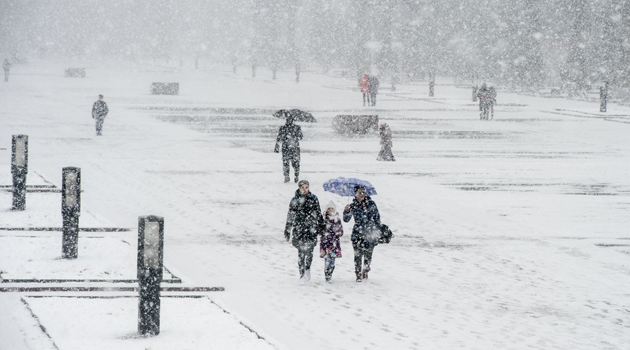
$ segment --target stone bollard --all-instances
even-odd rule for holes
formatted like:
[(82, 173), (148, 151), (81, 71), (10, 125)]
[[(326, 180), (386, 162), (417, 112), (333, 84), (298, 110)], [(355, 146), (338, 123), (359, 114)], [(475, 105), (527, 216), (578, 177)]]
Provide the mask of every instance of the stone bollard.
[(138, 222), (137, 276), (139, 283), (138, 333), (142, 335), (156, 335), (160, 333), (160, 310), (161, 306), (160, 295), (161, 291), (160, 287), (163, 276), (163, 256), (164, 234), (164, 218), (156, 216), (140, 216)]
[(603, 86), (601, 87), (600, 88), (600, 112), (606, 112), (607, 106), (607, 101), (608, 93), (607, 95), (608, 87), (608, 82), (604, 82)]
[(28, 135), (13, 135), (12, 140), (12, 160), (11, 164), (13, 199), (12, 210), (18, 210), (20, 211), (25, 210), (26, 192), (26, 177), (28, 170)]
[(81, 181), (81, 173), (80, 168), (70, 167), (65, 167), (62, 171), (62, 211), (63, 223), (62, 246), (62, 258), (67, 259), (76, 259), (78, 256), (78, 241), (79, 227), (80, 205)]

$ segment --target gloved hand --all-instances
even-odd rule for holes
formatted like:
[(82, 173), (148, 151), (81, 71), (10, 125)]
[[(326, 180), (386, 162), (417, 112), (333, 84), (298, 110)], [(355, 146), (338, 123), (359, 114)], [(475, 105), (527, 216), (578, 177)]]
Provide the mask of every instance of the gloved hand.
[(277, 143), (275, 146), (274, 153), (279, 153), (279, 146)]

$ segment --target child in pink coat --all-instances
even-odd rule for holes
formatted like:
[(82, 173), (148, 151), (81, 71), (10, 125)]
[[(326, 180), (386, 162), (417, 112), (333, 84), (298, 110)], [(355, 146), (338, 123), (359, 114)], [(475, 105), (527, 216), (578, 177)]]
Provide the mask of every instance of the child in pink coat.
[(335, 258), (342, 258), (340, 243), (340, 238), (343, 234), (343, 228), (341, 220), (337, 214), (335, 204), (331, 201), (325, 206), (324, 213), (324, 220), (326, 227), (324, 231), (320, 232), (321, 237), (320, 242), (320, 257), (325, 259), (325, 278), (327, 282), (330, 282), (335, 266)]

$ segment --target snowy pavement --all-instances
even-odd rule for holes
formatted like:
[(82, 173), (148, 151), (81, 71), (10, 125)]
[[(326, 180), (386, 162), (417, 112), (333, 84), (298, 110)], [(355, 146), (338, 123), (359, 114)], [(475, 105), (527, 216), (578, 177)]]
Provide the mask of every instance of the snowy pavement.
[[(630, 343), (630, 234), (630, 172), (630, 107), (609, 104), (609, 113), (599, 113), (597, 104), (582, 101), (522, 96), (500, 90), (494, 120), (481, 122), (469, 88), (437, 82), (435, 98), (427, 98), (427, 84), (400, 85), (394, 94), (383, 87), (376, 107), (363, 107), (354, 81), (306, 72), (297, 86), (288, 72), (279, 73), (276, 82), (262, 76), (252, 79), (245, 68), (236, 75), (220, 67), (189, 68), (106, 64), (89, 70), (86, 79), (63, 78), (61, 65), (37, 63), (13, 69), (11, 82), (0, 85), (0, 152), (2, 185), (10, 185), (10, 135), (29, 134), (29, 185), (52, 184), (61, 187), (61, 167), (74, 166), (82, 168), (82, 226), (130, 227), (129, 240), (133, 248), (138, 215), (165, 216), (165, 260), (186, 283), (226, 287), (226, 291), (206, 296), (282, 349), (394, 349), (497, 348), (620, 349)], [(280, 156), (272, 152), (279, 121), (267, 112), (287, 107), (310, 110), (319, 123), (303, 124), (302, 175), (323, 204), (332, 199), (340, 209), (349, 200), (323, 191), (322, 183), (337, 176), (359, 177), (374, 184), (379, 194), (374, 196), (383, 220), (396, 234), (391, 244), (376, 247), (369, 281), (354, 283), (350, 234), (341, 237), (344, 257), (338, 260), (331, 285), (323, 281), (323, 259), (314, 258), (312, 283), (299, 286), (295, 249), (282, 238), (289, 201), (297, 186), (282, 183)], [(0, 338), (0, 349), (28, 349), (41, 340), (30, 313), (19, 299), (28, 293), (0, 293), (0, 329), (7, 329), (12, 336)], [(25, 213), (10, 212), (10, 194), (1, 195), (0, 218), (3, 227), (60, 226), (60, 194), (28, 193)], [(350, 138), (336, 134), (330, 125), (335, 114), (376, 114), (392, 128), (396, 163), (376, 162), (379, 147), (377, 134)], [(110, 108), (102, 137), (96, 137), (89, 110), (100, 92)], [(54, 313), (64, 307), (49, 298), (43, 310), (56, 322), (57, 335), (76, 326), (76, 320)], [(151, 96), (148, 88), (153, 81), (180, 81), (179, 96)], [(13, 265), (0, 255), (0, 271)], [(95, 339), (92, 349), (107, 348), (102, 340)], [(348, 234), (352, 227), (350, 222), (343, 227)], [(199, 322), (213, 322), (200, 315)]]

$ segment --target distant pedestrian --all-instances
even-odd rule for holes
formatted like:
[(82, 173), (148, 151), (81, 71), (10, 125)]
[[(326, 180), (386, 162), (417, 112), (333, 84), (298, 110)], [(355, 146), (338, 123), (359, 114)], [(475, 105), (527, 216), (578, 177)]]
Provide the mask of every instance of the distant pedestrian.
[(370, 82), (367, 74), (364, 74), (364, 75), (360, 82), (360, 88), (363, 95), (363, 106), (365, 106), (367, 101), (368, 107), (370, 104)]
[(479, 99), (479, 107), (481, 112), (480, 115), (480, 120), (488, 120), (489, 112), (491, 106), (491, 102), (490, 91), (484, 82), (479, 90), (478, 89), (477, 95)]
[(372, 106), (375, 106), (376, 102), (376, 96), (378, 93), (379, 85), (379, 81), (377, 77), (375, 76), (369, 76), (369, 89)]
[(379, 211), (374, 201), (366, 193), (365, 187), (358, 185), (354, 187), (355, 197), (352, 203), (346, 206), (343, 215), (343, 222), (349, 222), (354, 216), (354, 224), (351, 239), (354, 251), (354, 258), (356, 281), (360, 283), (363, 279), (367, 279), (372, 259), (374, 247), (378, 244), (378, 240), (381, 235), (381, 224)]
[(324, 275), (327, 282), (331, 280), (332, 275), (335, 268), (335, 259), (342, 257), (340, 242), (340, 238), (343, 234), (343, 228), (341, 220), (337, 214), (335, 203), (331, 201), (325, 206), (324, 217), (325, 228), (321, 231), (320, 246), (320, 257), (324, 258), (325, 264)]
[(103, 95), (99, 95), (99, 100), (93, 104), (92, 116), (95, 120), (96, 124), (96, 135), (101, 137), (102, 133), (102, 129), (105, 118), (109, 112), (107, 104), (103, 100)]
[(324, 221), (318, 199), (309, 189), (309, 182), (305, 180), (301, 180), (298, 184), (299, 188), (290, 202), (284, 233), (285, 238), (288, 243), (292, 236), (292, 244), (298, 251), (298, 264), (301, 284), (309, 281), (311, 277), (310, 271), (313, 255), (313, 250), (317, 243), (317, 236), (324, 228)]
[(491, 119), (493, 119), (494, 113), (494, 106), (496, 103), (496, 99), (497, 95), (495, 87), (491, 87), (489, 88), (490, 102), (490, 107)]
[(3, 65), (4, 74), (5, 82), (8, 82), (10, 69), (11, 69), (12, 65), (8, 60), (9, 59), (5, 59)]
[(378, 161), (395, 161), (391, 148), (392, 148), (392, 134), (391, 130), (388, 125), (385, 123), (380, 125), (380, 132), (381, 140), (380, 142), (381, 146), (381, 150), (377, 158)]
[(294, 124), (294, 116), (288, 115), (286, 118), (286, 124), (280, 127), (274, 151), (275, 153), (279, 153), (280, 149), (279, 143), (282, 143), (282, 158), (284, 178), (284, 182), (286, 183), (290, 181), (290, 164), (293, 166), (295, 179), (296, 184), (299, 180), (300, 162), (300, 147), (299, 142), (303, 137), (300, 125)]

